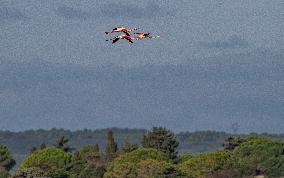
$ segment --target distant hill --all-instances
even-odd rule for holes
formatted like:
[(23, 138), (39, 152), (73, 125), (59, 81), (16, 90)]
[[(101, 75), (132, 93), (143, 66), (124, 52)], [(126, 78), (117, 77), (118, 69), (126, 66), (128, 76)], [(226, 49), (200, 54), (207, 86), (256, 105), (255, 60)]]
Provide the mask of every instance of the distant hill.
[[(25, 155), (25, 154), (29, 153), (32, 147), (39, 147), (43, 143), (49, 146), (55, 144), (58, 139), (62, 136), (66, 136), (69, 140), (70, 146), (77, 148), (87, 144), (99, 144), (100, 148), (104, 149), (106, 142), (106, 134), (108, 129), (92, 130), (83, 130), (73, 131), (61, 129), (56, 129), (54, 128), (50, 130), (29, 130), (21, 132), (0, 131), (0, 144), (3, 144), (9, 147), (13, 154)], [(233, 135), (228, 133), (223, 132), (209, 131), (199, 131), (197, 132), (185, 132), (177, 133), (177, 138), (180, 142), (179, 149), (180, 153), (187, 153), (196, 154), (207, 151), (211, 150), (215, 150), (221, 148), (223, 143), (224, 139)], [(121, 146), (127, 141), (131, 143), (135, 143), (140, 144), (141, 139), (143, 135), (148, 130), (140, 129), (128, 129), (110, 128), (113, 130), (114, 136), (119, 146)], [(276, 139), (280, 139), (284, 140), (284, 134), (259, 134), (271, 138)], [(253, 133), (249, 135), (258, 135)]]

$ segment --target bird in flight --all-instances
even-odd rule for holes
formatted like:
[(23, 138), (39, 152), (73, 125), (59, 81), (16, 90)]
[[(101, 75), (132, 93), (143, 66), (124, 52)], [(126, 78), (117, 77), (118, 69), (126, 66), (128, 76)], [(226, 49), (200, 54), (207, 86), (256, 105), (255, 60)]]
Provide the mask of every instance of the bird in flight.
[(121, 32), (128, 36), (130, 36), (130, 33), (135, 30), (138, 30), (139, 28), (128, 29), (124, 27), (120, 26), (117, 27), (111, 30), (113, 31), (109, 32), (105, 32), (105, 34), (109, 34), (117, 32)]
[(133, 43), (133, 41), (134, 39), (129, 36), (125, 35), (119, 35), (121, 36), (117, 36), (111, 39), (105, 41), (112, 41), (112, 45), (113, 44), (120, 40), (121, 39), (125, 39), (129, 41), (127, 42)]
[(111, 39), (105, 40), (108, 41), (112, 41), (112, 43), (115, 43), (121, 39), (125, 39), (129, 41), (127, 42), (133, 43), (133, 40), (139, 40), (149, 38), (158, 38), (161, 36), (152, 36), (151, 33), (143, 33), (141, 32), (137, 33), (133, 33), (137, 35), (133, 37), (132, 38), (131, 33), (132, 31), (140, 29), (138, 28), (128, 29), (124, 27), (120, 26), (117, 27), (112, 29), (113, 30), (109, 32), (105, 32), (106, 35), (113, 33), (123, 33), (125, 34), (121, 35), (115, 37)]
[(161, 36), (150, 36), (151, 33), (144, 33), (138, 32), (140, 33), (133, 33), (138, 35), (134, 38), (137, 40), (139, 40), (147, 38), (158, 38)]

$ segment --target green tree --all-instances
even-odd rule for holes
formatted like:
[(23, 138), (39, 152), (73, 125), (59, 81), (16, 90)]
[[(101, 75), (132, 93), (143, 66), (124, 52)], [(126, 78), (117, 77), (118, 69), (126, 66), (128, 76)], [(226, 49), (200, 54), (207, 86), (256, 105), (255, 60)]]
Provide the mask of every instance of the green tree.
[(177, 148), (179, 144), (174, 133), (164, 128), (160, 127), (154, 127), (150, 132), (143, 136), (142, 143), (143, 147), (150, 148), (154, 148), (163, 152), (167, 154), (169, 158), (173, 160), (177, 158), (177, 154), (178, 154)]
[(35, 169), (46, 174), (51, 177), (57, 178), (61, 178), (68, 177), (67, 169), (70, 164), (72, 160), (72, 156), (71, 154), (66, 152), (61, 149), (53, 147), (49, 148), (43, 149), (42, 150), (38, 150), (34, 152), (26, 158), (20, 166), (19, 170), (21, 171), (19, 172), (25, 172), (26, 170)]
[(237, 169), (241, 172), (243, 176), (249, 176), (253, 175), (264, 174), (270, 177), (279, 177), (284, 175), (284, 142), (280, 141), (275, 141), (262, 137), (251, 137), (246, 139), (246, 141), (236, 148), (233, 152), (234, 156), (238, 158), (237, 163)]
[(169, 163), (169, 159), (167, 155), (164, 153), (155, 149), (151, 148), (140, 148), (131, 152), (120, 156), (114, 159), (114, 161), (108, 165), (107, 170), (105, 174), (105, 178), (126, 178), (124, 177), (132, 178), (136, 178), (138, 174), (137, 165), (143, 161), (145, 160), (149, 160), (149, 159), (163, 162), (164, 161), (168, 163)]
[(13, 167), (16, 163), (9, 150), (5, 145), (1, 145), (0, 143), (0, 171), (4, 171), (2, 172), (6, 171), (4, 170), (8, 171), (13, 168)]
[(113, 159), (116, 155), (116, 153), (118, 149), (117, 143), (114, 140), (113, 134), (112, 130), (109, 130), (107, 134), (107, 143), (105, 152), (106, 156), (107, 159), (109, 160)]
[(189, 178), (206, 178), (211, 176), (216, 173), (214, 172), (225, 170), (232, 170), (234, 167), (234, 157), (233, 157), (231, 152), (225, 151), (214, 151), (216, 152), (211, 152), (205, 153), (189, 159), (189, 160), (184, 162), (180, 165), (180, 169), (184, 172), (186, 173)]

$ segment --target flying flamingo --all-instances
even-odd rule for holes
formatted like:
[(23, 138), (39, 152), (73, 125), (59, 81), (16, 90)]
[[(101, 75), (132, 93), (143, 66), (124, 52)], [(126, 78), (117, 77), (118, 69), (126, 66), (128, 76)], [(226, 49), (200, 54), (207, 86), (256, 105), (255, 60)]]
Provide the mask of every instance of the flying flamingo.
[(140, 33), (133, 33), (138, 35), (134, 38), (137, 40), (140, 40), (146, 38), (158, 38), (161, 36), (150, 36), (151, 33), (144, 33), (138, 32)]
[(105, 34), (108, 34), (116, 32), (122, 32), (126, 34), (128, 36), (130, 36), (130, 32), (136, 30), (138, 30), (138, 28), (128, 29), (124, 27), (120, 26), (115, 28), (110, 32), (105, 32)]
[(121, 36), (117, 36), (109, 40), (105, 40), (108, 41), (112, 41), (112, 44), (116, 43), (117, 41), (121, 39), (125, 39), (129, 41), (131, 43), (133, 43), (133, 38), (129, 37), (131, 36), (123, 35), (119, 35)]

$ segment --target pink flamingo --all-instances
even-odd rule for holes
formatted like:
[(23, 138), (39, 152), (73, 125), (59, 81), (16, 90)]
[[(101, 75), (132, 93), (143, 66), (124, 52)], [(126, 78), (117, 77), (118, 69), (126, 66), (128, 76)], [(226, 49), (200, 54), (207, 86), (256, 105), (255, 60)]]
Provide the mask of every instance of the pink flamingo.
[(119, 35), (121, 36), (117, 36), (109, 40), (105, 40), (108, 41), (112, 41), (112, 44), (116, 43), (117, 41), (121, 39), (125, 39), (129, 41), (131, 43), (133, 43), (133, 38), (129, 37), (131, 36), (123, 35)]
[(110, 32), (105, 32), (105, 34), (108, 34), (118, 32), (122, 32), (126, 34), (128, 36), (130, 36), (131, 31), (138, 30), (138, 28), (128, 29), (124, 27), (120, 26), (115, 28)]

